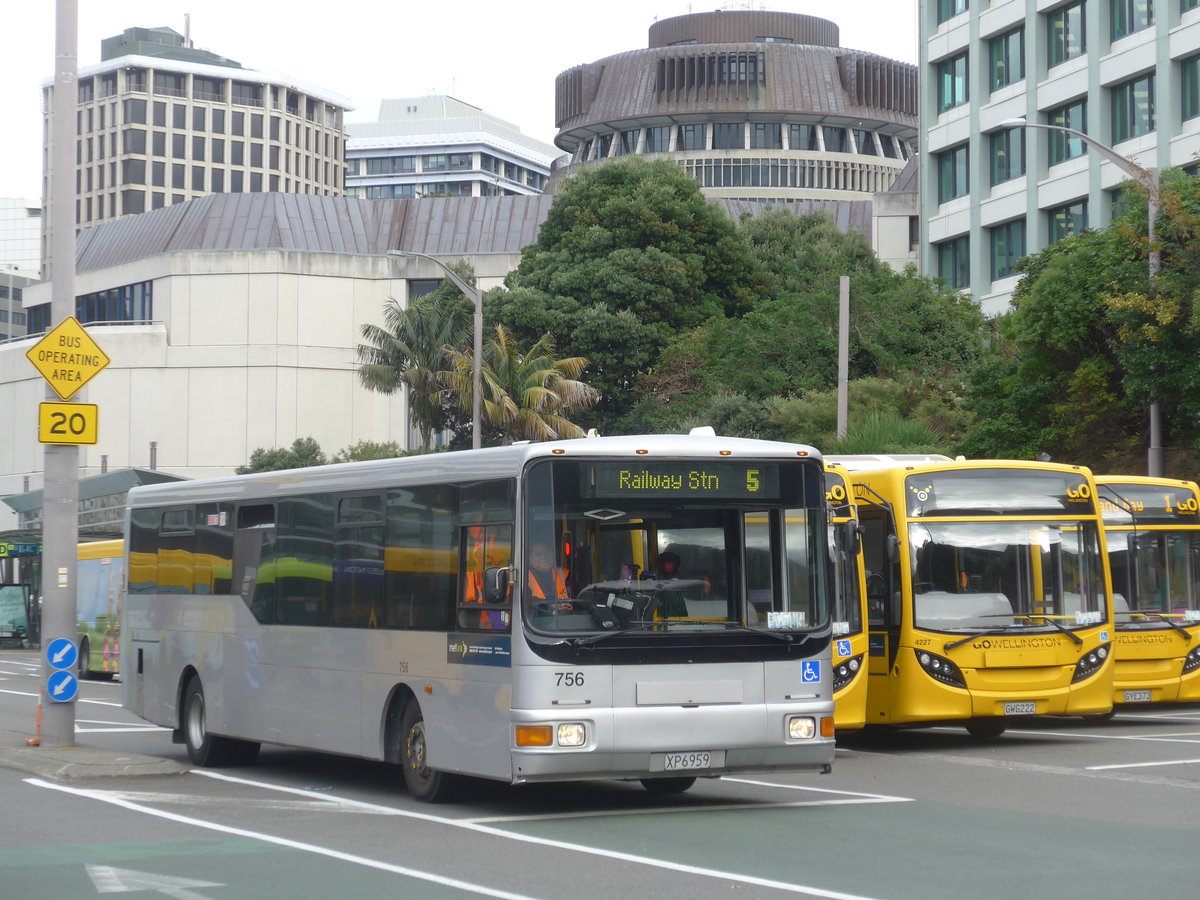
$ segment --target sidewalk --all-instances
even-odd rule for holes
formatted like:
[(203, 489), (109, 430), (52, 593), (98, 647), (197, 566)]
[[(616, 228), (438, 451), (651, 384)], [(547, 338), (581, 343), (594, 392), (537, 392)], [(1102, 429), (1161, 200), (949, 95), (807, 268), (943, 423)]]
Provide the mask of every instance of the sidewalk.
[(71, 782), (91, 778), (177, 775), (188, 772), (189, 768), (172, 761), (156, 757), (105, 750), (80, 744), (65, 747), (27, 746), (25, 740), (33, 735), (0, 729), (0, 767), (20, 770), (55, 782)]

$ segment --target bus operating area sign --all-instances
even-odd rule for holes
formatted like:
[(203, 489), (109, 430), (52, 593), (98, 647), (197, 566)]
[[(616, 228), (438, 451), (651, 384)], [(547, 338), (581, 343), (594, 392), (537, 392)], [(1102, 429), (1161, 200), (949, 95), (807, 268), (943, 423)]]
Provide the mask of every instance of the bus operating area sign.
[(74, 317), (67, 317), (50, 331), (27, 352), (27, 356), (61, 399), (68, 400), (84, 387), (87, 382), (109, 364), (110, 359), (92, 339)]

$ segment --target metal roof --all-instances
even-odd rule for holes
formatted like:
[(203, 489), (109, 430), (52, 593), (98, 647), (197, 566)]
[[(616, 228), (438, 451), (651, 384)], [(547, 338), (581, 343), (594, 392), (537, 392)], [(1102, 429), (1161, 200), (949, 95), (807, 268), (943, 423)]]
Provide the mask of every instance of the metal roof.
[(278, 193), (214, 194), (80, 231), (77, 244), (77, 272), (100, 270), (160, 254), (191, 251), (281, 250), (285, 251), (381, 255), (397, 248), (433, 255), (516, 253), (533, 242), (553, 200), (548, 195), (370, 200)]

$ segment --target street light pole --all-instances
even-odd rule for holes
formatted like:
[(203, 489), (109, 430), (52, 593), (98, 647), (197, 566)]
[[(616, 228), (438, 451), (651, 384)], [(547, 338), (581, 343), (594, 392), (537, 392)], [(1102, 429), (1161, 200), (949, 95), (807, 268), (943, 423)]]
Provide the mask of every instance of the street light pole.
[(447, 278), (472, 301), (474, 309), (473, 336), (472, 436), (472, 447), (478, 450), (481, 446), (482, 349), (483, 339), (483, 323), (482, 294), (478, 289), (470, 285), (449, 267), (436, 258), (420, 252), (401, 250), (389, 250), (388, 255), (392, 256), (421, 258), (432, 262), (444, 271)]
[[(1145, 168), (1118, 153), (1112, 148), (1081, 131), (1063, 126), (1040, 123), (1029, 123), (1023, 118), (1012, 118), (999, 122), (999, 128), (1037, 128), (1069, 134), (1077, 138), (1127, 175), (1145, 187), (1148, 193), (1147, 226), (1148, 252), (1148, 276), (1152, 286), (1159, 273), (1161, 266), (1161, 252), (1157, 244), (1156, 233), (1156, 221), (1161, 201), (1160, 190), (1160, 174), (1156, 168)], [(1164, 461), (1161, 434), (1161, 412), (1158, 400), (1152, 400), (1149, 410), (1149, 444), (1147, 462), (1147, 475), (1161, 477), (1164, 473)]]

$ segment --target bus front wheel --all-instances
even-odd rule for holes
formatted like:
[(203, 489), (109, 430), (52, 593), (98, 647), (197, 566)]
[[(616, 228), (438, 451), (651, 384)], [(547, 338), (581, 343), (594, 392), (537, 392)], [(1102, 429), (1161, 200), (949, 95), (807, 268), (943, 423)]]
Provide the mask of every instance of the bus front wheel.
[(85, 637), (80, 643), (77, 662), (77, 672), (79, 680), (86, 680), (91, 677), (90, 656), (90, 643)]
[(1006, 725), (1003, 720), (991, 718), (969, 720), (965, 725), (966, 731), (973, 737), (977, 739), (993, 739), (998, 737), (1006, 731)]
[(212, 735), (207, 730), (205, 696), (199, 676), (189, 680), (184, 693), (183, 706), (183, 730), (189, 758), (196, 765), (204, 767), (217, 767), (250, 765), (256, 760), (260, 749), (259, 743)]
[(674, 794), (686, 792), (694, 785), (697, 779), (693, 777), (670, 777), (666, 778), (641, 779), (641, 783), (646, 790), (653, 794)]
[(454, 776), (429, 768), (426, 729), (424, 719), (418, 703), (411, 699), (405, 706), (401, 719), (399, 733), (400, 743), (398, 759), (409, 794), (419, 802), (436, 803), (449, 799), (454, 785)]

